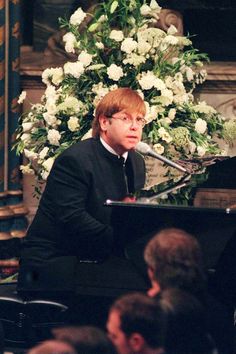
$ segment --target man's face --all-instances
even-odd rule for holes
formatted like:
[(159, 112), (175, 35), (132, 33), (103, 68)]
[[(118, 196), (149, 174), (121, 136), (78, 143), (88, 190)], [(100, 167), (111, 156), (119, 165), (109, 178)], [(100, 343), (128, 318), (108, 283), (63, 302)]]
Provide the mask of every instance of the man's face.
[(120, 155), (129, 150), (134, 149), (137, 144), (141, 139), (144, 120), (143, 116), (140, 112), (136, 111), (132, 111), (125, 109), (121, 111), (113, 114), (112, 117), (107, 117), (103, 116), (99, 118), (101, 129), (101, 136), (107, 144), (113, 148), (116, 152), (116, 153)]
[(117, 352), (120, 354), (131, 354), (133, 353), (129, 344), (129, 340), (124, 333), (120, 328), (120, 319), (119, 312), (114, 310), (109, 313), (107, 324), (107, 327), (108, 335), (110, 339), (113, 343), (116, 348)]

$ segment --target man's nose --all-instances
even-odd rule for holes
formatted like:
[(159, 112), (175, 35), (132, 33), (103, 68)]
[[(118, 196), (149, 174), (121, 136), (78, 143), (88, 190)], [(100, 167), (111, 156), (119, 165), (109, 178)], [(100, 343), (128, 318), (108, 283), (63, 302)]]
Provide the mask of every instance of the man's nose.
[(136, 119), (133, 119), (131, 124), (130, 127), (132, 130), (136, 130), (139, 129), (140, 125), (138, 123)]

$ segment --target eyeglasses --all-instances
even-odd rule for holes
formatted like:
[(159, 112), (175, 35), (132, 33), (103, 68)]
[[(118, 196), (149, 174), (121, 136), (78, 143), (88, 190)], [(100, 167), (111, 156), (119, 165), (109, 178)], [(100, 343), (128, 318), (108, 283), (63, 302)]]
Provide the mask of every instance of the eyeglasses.
[(146, 123), (146, 120), (144, 118), (140, 117), (138, 117), (134, 119), (130, 116), (126, 115), (123, 115), (119, 116), (115, 116), (117, 117), (112, 116), (108, 116), (108, 118), (115, 119), (122, 121), (126, 126), (130, 126), (134, 124), (134, 122), (140, 127), (144, 127)]

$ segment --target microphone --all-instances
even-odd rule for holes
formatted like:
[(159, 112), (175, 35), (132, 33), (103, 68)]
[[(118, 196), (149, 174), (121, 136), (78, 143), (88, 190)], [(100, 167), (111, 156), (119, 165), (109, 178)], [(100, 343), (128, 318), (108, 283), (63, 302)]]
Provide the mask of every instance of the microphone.
[(182, 172), (186, 173), (190, 174), (189, 173), (185, 168), (178, 164), (157, 153), (151, 149), (151, 147), (147, 144), (143, 142), (140, 141), (136, 146), (135, 148), (137, 152), (141, 153), (141, 154), (150, 156), (159, 160), (172, 167), (177, 169)]

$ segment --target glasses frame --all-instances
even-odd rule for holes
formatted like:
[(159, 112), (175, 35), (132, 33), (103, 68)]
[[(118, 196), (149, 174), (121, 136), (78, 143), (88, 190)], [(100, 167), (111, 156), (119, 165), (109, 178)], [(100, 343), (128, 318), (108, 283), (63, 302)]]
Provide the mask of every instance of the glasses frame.
[(107, 118), (112, 119), (119, 120), (123, 122), (125, 124), (123, 125), (132, 126), (134, 123), (134, 121), (137, 125), (138, 126), (143, 128), (145, 126), (146, 122), (145, 118), (143, 118), (139, 117), (141, 118), (137, 118), (141, 120), (139, 122), (136, 117), (135, 119), (134, 119), (127, 115), (122, 117), (114, 117), (114, 115), (110, 115), (112, 116), (106, 116)]

